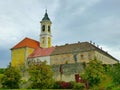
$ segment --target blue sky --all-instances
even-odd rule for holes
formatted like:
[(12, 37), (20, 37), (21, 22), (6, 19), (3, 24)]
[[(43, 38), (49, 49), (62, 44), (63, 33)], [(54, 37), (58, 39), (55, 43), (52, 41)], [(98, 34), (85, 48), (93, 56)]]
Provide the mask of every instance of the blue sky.
[(44, 15), (45, 11), (46, 7), (48, 11), (48, 14), (52, 22), (53, 45), (62, 45), (66, 43), (75, 43), (79, 41), (81, 42), (88, 41), (92, 41), (94, 42), (101, 47), (106, 51), (115, 57), (115, 58), (120, 59), (120, 29), (120, 0), (0, 0), (0, 42), (1, 40), (0, 47), (0, 67), (6, 67), (9, 63), (11, 59), (11, 53), (10, 49), (20, 41), (26, 37), (28, 37), (39, 41), (40, 29), (40, 22)]

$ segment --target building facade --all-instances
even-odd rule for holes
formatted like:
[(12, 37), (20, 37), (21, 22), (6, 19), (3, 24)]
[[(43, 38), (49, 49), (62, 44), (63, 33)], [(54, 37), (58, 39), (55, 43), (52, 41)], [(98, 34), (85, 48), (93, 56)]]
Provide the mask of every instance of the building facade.
[(12, 66), (26, 65), (26, 63), (34, 62), (47, 61), (48, 64), (53, 65), (57, 65), (69, 63), (76, 63), (83, 62), (87, 63), (92, 59), (95, 57), (96, 57), (104, 63), (102, 64), (114, 64), (118, 62), (118, 60), (113, 57), (109, 54), (103, 50), (97, 47), (93, 44), (88, 42), (80, 42), (71, 44), (67, 44), (59, 46), (52, 47), (52, 40), (51, 25), (52, 23), (49, 17), (48, 16), (47, 11), (46, 11), (44, 16), (40, 22), (41, 27), (40, 32), (40, 40), (39, 42), (35, 40), (28, 38), (26, 38), (24, 39), (12, 48), (11, 49), (11, 62)]
[(119, 61), (106, 52), (92, 44), (93, 43), (85, 42), (79, 42), (77, 43), (72, 44), (68, 44), (61, 46), (56, 46), (54, 51), (51, 54), (51, 65), (58, 65), (62, 64), (75, 63), (83, 63), (81, 62), (89, 63), (89, 61), (94, 59), (95, 56), (98, 60), (99, 60), (103, 62), (103, 64), (114, 64), (118, 62)]
[[(26, 65), (24, 66), (34, 63), (39, 63), (45, 61), (50, 65), (53, 66), (54, 75), (54, 79), (56, 80), (60, 80), (60, 76), (59, 69), (60, 65), (63, 65), (64, 71), (63, 78), (67, 81), (74, 80), (74, 76), (76, 73), (80, 73), (83, 69), (81, 65), (80, 63), (89, 63), (90, 60), (94, 59), (94, 57), (95, 57), (103, 62), (103, 64), (114, 64), (118, 63), (118, 60), (112, 56), (108, 53), (93, 44), (94, 43), (88, 42), (80, 42), (71, 44), (67, 44), (59, 46), (52, 47), (52, 40), (51, 25), (52, 23), (49, 17), (48, 16), (47, 11), (46, 11), (44, 16), (42, 20), (40, 22), (41, 27), (40, 32), (40, 40), (38, 41), (28, 38), (26, 38), (21, 41), (13, 47), (11, 49), (11, 65), (15, 67), (23, 65)], [(81, 66), (81, 69), (78, 68), (80, 68)]]
[(37, 48), (39, 47), (39, 42), (35, 40), (28, 38), (26, 38), (24, 39), (17, 44), (13, 47), (11, 49), (11, 65), (17, 67), (17, 66), (26, 65), (28, 56)]

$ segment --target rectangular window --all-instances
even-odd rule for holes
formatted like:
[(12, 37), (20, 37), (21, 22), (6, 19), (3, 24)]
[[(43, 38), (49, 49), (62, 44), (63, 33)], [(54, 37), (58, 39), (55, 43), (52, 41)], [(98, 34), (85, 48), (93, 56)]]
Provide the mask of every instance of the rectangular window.
[(84, 55), (82, 53), (81, 56), (80, 56), (82, 60), (84, 59)]

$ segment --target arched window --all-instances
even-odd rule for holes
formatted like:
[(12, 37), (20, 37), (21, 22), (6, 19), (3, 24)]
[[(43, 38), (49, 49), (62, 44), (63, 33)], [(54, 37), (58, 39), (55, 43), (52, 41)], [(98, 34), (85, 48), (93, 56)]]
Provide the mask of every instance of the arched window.
[(44, 33), (45, 29), (45, 25), (42, 26), (42, 30)]
[(51, 39), (52, 38), (48, 37), (48, 47), (52, 46), (51, 45)]
[(45, 42), (45, 37), (42, 37), (42, 41), (43, 45), (45, 43), (44, 40)]
[(50, 32), (50, 26), (48, 26), (48, 32)]

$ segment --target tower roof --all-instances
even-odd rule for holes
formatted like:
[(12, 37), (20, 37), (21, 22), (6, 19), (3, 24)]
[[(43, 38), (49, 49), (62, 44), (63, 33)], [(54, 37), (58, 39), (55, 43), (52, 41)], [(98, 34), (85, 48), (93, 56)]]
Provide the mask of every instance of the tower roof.
[(48, 18), (47, 9), (45, 13), (45, 14), (42, 20), (42, 21), (45, 20), (49, 20), (50, 22), (49, 16)]

